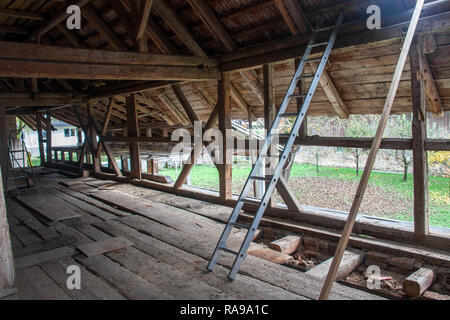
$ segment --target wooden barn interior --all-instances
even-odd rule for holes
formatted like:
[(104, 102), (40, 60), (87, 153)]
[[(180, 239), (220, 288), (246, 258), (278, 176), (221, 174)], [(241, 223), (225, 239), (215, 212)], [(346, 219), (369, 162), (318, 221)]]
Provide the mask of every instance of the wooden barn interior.
[[(450, 230), (429, 225), (427, 151), (450, 151), (450, 140), (427, 138), (426, 116), (443, 116), (450, 108), (450, 0), (201, 0), (0, 0), (0, 163), (2, 168), (0, 211), (0, 300), (91, 299), (163, 299), (318, 300), (450, 299)], [(285, 204), (269, 201), (262, 207), (256, 200), (243, 202), (233, 191), (233, 161), (216, 163), (220, 184), (218, 192), (196, 188), (185, 183), (202, 148), (193, 149), (175, 181), (159, 173), (153, 156), (170, 153), (179, 140), (172, 137), (179, 128), (193, 136), (196, 122), (203, 133), (215, 127), (222, 135), (233, 128), (232, 120), (263, 124), (267, 131), (279, 117), (281, 113), (305, 120), (294, 135), (280, 135), (278, 142), (296, 150), (305, 146), (320, 146), (371, 149), (374, 160), (378, 150), (412, 150), (414, 183), (413, 222), (403, 222), (356, 215), (372, 168), (367, 167), (349, 214), (302, 206), (287, 185), (290, 176), (261, 176), (262, 188), (278, 191)], [(382, 138), (383, 131), (373, 138), (318, 136), (308, 135), (307, 118), (328, 115), (344, 119), (355, 115), (377, 114), (387, 120), (390, 114), (409, 114), (412, 120), (412, 139)], [(38, 168), (13, 163), (23, 149), (20, 141), (11, 145), (17, 118), (38, 133), (41, 164)], [(78, 127), (78, 146), (52, 146), (52, 118)], [(243, 155), (257, 155), (264, 147), (251, 147), (252, 134), (241, 133), (219, 142), (224, 148), (233, 144), (243, 146)], [(389, 273), (383, 280), (401, 277), (395, 288), (372, 288), (367, 281), (374, 266)], [(224, 229), (231, 232), (213, 271), (206, 271)], [(381, 28), (368, 29), (368, 7), (375, 5), (381, 9)], [(81, 270), (81, 291), (69, 288), (67, 271), (73, 265)], [(232, 282), (228, 279), (247, 239), (246, 257)], [(322, 261), (313, 267), (299, 263), (294, 257), (305, 254)], [(69, 29), (68, 20), (80, 8), (81, 28)], [(229, 219), (236, 205), (240, 214), (236, 222)], [(348, 278), (355, 270), (363, 270), (361, 279)], [(284, 169), (295, 159), (290, 151)], [(299, 78), (297, 68), (304, 68)], [(109, 159), (105, 167), (102, 156)]]

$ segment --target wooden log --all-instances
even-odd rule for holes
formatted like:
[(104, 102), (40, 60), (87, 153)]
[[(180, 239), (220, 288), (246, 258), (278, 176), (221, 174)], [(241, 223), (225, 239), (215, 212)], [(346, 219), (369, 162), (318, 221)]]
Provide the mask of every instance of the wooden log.
[(417, 271), (404, 280), (403, 285), (403, 292), (411, 297), (418, 297), (424, 293), (432, 284), (435, 278), (434, 270), (426, 268), (422, 268)]
[(269, 248), (280, 252), (288, 255), (294, 253), (297, 249), (301, 243), (301, 237), (297, 236), (290, 235), (278, 240), (274, 241), (269, 244)]
[[(362, 251), (345, 251), (343, 258), (336, 276), (336, 279), (339, 280), (344, 278), (351, 273), (360, 266), (363, 262), (366, 254)], [(331, 258), (307, 271), (306, 273), (317, 278), (324, 279), (327, 274), (333, 259)]]

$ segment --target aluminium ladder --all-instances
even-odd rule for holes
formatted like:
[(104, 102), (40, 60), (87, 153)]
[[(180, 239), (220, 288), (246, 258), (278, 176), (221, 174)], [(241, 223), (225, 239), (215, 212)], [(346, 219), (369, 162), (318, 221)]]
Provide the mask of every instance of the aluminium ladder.
[[(228, 278), (233, 281), (237, 274), (241, 264), (246, 257), (248, 249), (278, 182), (284, 166), (304, 119), (308, 109), (333, 47), (343, 21), (343, 14), (341, 14), (336, 22), (335, 26), (315, 29), (289, 87), (272, 125), (264, 144), (249, 176), (233, 211), (229, 219), (207, 267), (212, 272), (222, 251), (236, 256)], [(273, 175), (263, 177), (257, 175), (265, 167), (266, 159), (269, 156), (269, 150), (281, 120), (282, 117), (296, 116), (296, 120), (280, 158), (273, 172)], [(245, 203), (250, 203), (255, 204), (255, 200), (247, 198), (247, 195), (253, 182), (258, 180), (267, 182), (267, 188), (261, 200), (257, 198), (258, 209), (250, 227), (240, 224), (236, 222)], [(245, 238), (238, 252), (228, 249), (227, 242), (233, 227), (243, 228), (248, 230)], [(299, 112), (294, 114), (285, 113), (285, 112), (292, 98), (304, 98), (303, 104)], [(312, 81), (307, 94), (294, 94), (298, 81), (302, 79), (311, 79)], [(320, 63), (314, 75), (303, 75), (305, 64), (316, 61)], [(322, 57), (318, 59), (308, 59), (313, 49), (321, 46), (326, 46)], [(333, 30), (330, 38), (328, 42), (316, 42), (318, 32)]]
[[(8, 180), (9, 173), (12, 173), (12, 177), (14, 182), (14, 187), (17, 197), (20, 197), (21, 193), (26, 193), (33, 192), (40, 195), (40, 191), (38, 183), (30, 157), (21, 131), (9, 131), (8, 150), (10, 157), (10, 167), (7, 171), (7, 182)], [(10, 187), (6, 187), (5, 191), (11, 191)], [(16, 139), (19, 134), (21, 136), (20, 140)]]

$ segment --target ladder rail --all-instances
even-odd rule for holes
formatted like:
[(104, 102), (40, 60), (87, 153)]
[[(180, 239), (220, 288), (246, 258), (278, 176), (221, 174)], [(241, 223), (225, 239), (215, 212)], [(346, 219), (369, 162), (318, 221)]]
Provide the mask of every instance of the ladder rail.
[(326, 49), (322, 57), (321, 62), (317, 70), (313, 81), (310, 87), (306, 98), (292, 130), (290, 136), (275, 170), (273, 177), (267, 189), (256, 214), (252, 224), (239, 251), (239, 254), (235, 260), (229, 276), (230, 279), (234, 279), (244, 258), (242, 252), (247, 250), (252, 240), (257, 227), (261, 220), (278, 181), (288, 157), (290, 151), (296, 138), (301, 125), (312, 100), (315, 91), (319, 83), (320, 78), (323, 72), (336, 39), (339, 31), (339, 28), (343, 21), (343, 14), (341, 14), (338, 19), (336, 25)]
[[(258, 209), (250, 227), (235, 259), (229, 275), (230, 280), (234, 279), (242, 262), (245, 258), (249, 246), (257, 229), (280, 177), (283, 168), (287, 160), (288, 155), (294, 143), (309, 107), (318, 84), (325, 67), (343, 21), (343, 14), (341, 14), (337, 20), (336, 25), (324, 52), (311, 84), (300, 111), (298, 114), (287, 143), (283, 150), (275, 169), (274, 173), (262, 198)], [(237, 202), (216, 247), (208, 265), (207, 269), (211, 271), (213, 270), (221, 251), (231, 252), (225, 245), (241, 211), (252, 183), (263, 165), (265, 166), (269, 148), (272, 144), (275, 135), (280, 123), (282, 116), (285, 112), (295, 90), (300, 77), (303, 73), (306, 64), (316, 40), (317, 32), (314, 32), (308, 44), (304, 54), (292, 80), (281, 105), (272, 124), (262, 148), (242, 190)]]

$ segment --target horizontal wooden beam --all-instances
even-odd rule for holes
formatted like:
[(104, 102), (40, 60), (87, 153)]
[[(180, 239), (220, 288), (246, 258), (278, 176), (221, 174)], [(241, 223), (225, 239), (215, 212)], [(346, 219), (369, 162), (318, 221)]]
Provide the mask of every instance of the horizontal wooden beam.
[[(238, 52), (227, 53), (220, 56), (219, 60), (220, 69), (223, 73), (255, 68), (262, 65), (292, 59), (297, 58), (300, 52), (304, 52), (310, 39), (310, 35), (299, 35), (290, 37), (280, 40), (274, 40), (270, 41), (239, 50)], [(345, 50), (355, 46), (400, 39), (405, 37), (401, 27), (407, 27), (412, 15), (412, 10), (401, 12), (394, 12), (387, 14), (383, 17), (383, 28), (379, 30), (367, 30), (366, 19), (354, 22), (343, 24), (341, 28), (340, 35), (335, 44), (333, 52)], [(450, 29), (450, 2), (446, 1), (437, 1), (426, 4), (417, 28), (417, 32), (435, 32)], [(357, 30), (361, 30), (358, 34)]]
[(44, 21), (45, 19), (44, 17), (39, 14), (32, 12), (23, 11), (21, 10), (17, 10), (5, 8), (0, 8), (0, 16), (4, 16), (14, 18), (28, 19), (31, 20)]
[(35, 94), (32, 98), (31, 94), (25, 93), (0, 93), (0, 106), (11, 107), (21, 106), (24, 107), (41, 107), (60, 106), (81, 103), (85, 97), (80, 95), (80, 96), (67, 93), (41, 93)]
[(28, 61), (42, 61), (65, 62), (113, 65), (136, 65), (159, 66), (171, 66), (198, 67), (204, 65), (204, 59), (195, 56), (179, 55), (169, 55), (149, 53), (129, 52), (124, 52), (66, 47), (53, 46), (29, 43), (23, 43), (0, 41), (0, 58), (5, 59), (18, 59)]
[[(295, 142), (296, 145), (307, 146), (337, 147), (348, 148), (355, 148), (370, 149), (373, 139), (371, 138), (358, 138), (336, 137), (309, 137), (305, 139), (298, 138)], [(141, 143), (179, 143), (170, 138), (148, 137), (137, 137), (139, 138), (117, 136), (115, 137), (104, 137), (105, 142), (128, 143), (138, 142)], [(393, 150), (412, 150), (412, 139), (407, 139), (387, 138), (382, 140), (380, 149)], [(429, 151), (450, 151), (450, 140), (440, 139), (430, 139), (425, 141), (425, 149)], [(239, 139), (235, 139), (235, 146), (245, 146), (245, 150), (249, 150), (250, 144), (248, 139), (245, 139), (243, 144)], [(280, 144), (286, 143), (286, 138), (280, 136)], [(194, 141), (194, 137), (191, 137), (191, 141)]]
[(193, 80), (197, 81), (206, 80), (216, 80), (220, 79), (220, 73), (215, 69), (201, 69), (193, 67), (160, 66), (138, 65), (107, 65), (83, 63), (41, 61), (0, 59), (0, 77), (27, 78), (75, 79), (94, 80)]

